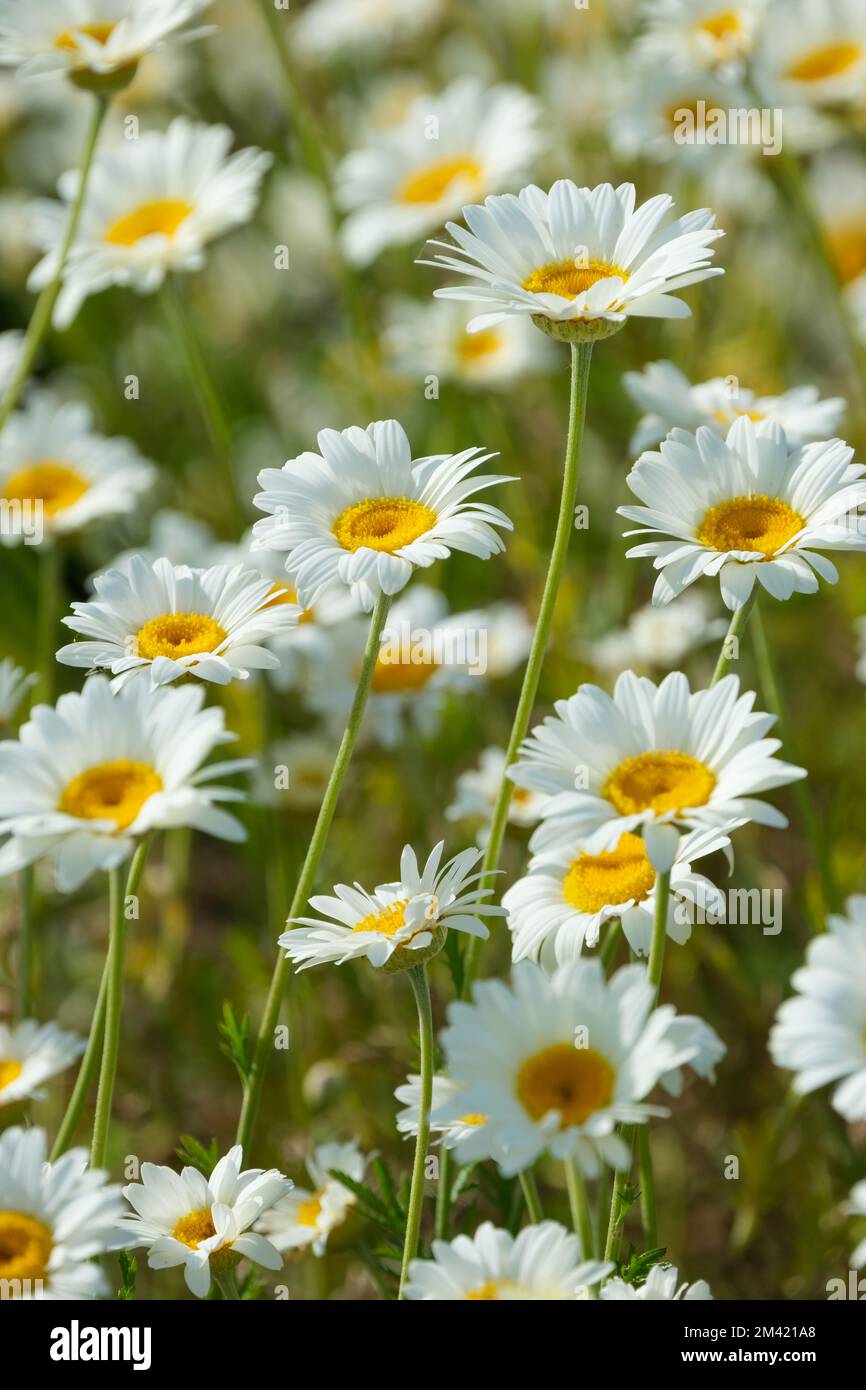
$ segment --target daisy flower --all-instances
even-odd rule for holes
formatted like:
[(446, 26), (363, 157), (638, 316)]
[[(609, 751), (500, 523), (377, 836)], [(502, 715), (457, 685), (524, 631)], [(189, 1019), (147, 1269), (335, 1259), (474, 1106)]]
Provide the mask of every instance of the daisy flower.
[(387, 45), (413, 39), (438, 18), (442, 11), (442, 0), (312, 0), (299, 15), (292, 28), (292, 41), (298, 55), (308, 59), (326, 58), (339, 53), (373, 50), (378, 54)]
[(683, 594), (676, 606), (659, 609), (650, 603), (632, 613), (625, 628), (613, 631), (594, 641), (583, 642), (581, 650), (587, 661), (598, 670), (615, 677), (627, 669), (645, 670), (654, 668), (667, 669), (678, 667), (684, 658), (697, 647), (724, 636), (728, 625), (724, 618), (712, 619), (709, 601), (702, 592), (693, 591)]
[[(854, 1185), (852, 1189), (847, 1210), (848, 1216), (866, 1217), (866, 1179)], [(850, 1257), (851, 1268), (859, 1269), (866, 1265), (866, 1237), (855, 1248)]]
[(14, 378), (19, 362), (23, 341), (23, 336), (18, 330), (10, 330), (0, 334), (0, 398), (4, 394)]
[(740, 694), (739, 679), (729, 674), (711, 688), (692, 693), (682, 672), (672, 672), (657, 686), (648, 678), (626, 672), (617, 680), (612, 697), (594, 685), (582, 685), (575, 695), (556, 704), (556, 713), (534, 729), (508, 773), (516, 785), (545, 793), (550, 797), (531, 843), (532, 850), (548, 853), (570, 849), (578, 842), (589, 853), (615, 849), (623, 835), (656, 822), (673, 823), (686, 828), (719, 828), (739, 820), (783, 829), (788, 821), (776, 808), (757, 798), (762, 793), (807, 776), (806, 771), (775, 758), (781, 742), (765, 737), (776, 717), (753, 711), (754, 692)]
[(441, 1035), (448, 1075), (463, 1089), (454, 1106), (488, 1118), (478, 1134), (506, 1177), (531, 1166), (543, 1152), (561, 1159), (574, 1158), (589, 1177), (597, 1176), (602, 1163), (626, 1167), (630, 1151), (616, 1131), (617, 1124), (642, 1123), (659, 1111), (644, 1102), (658, 1080), (690, 1062), (701, 1050), (696, 1018), (677, 1017), (672, 1005), (654, 1008), (654, 992), (641, 965), (624, 966), (607, 981), (599, 960), (580, 959), (558, 968), (551, 976), (528, 960), (514, 967), (512, 986), (496, 980), (475, 984), (473, 1004), (453, 1003), (448, 1010), (449, 1025)]
[(461, 77), (436, 97), (422, 96), (414, 100), (403, 123), (374, 134), (364, 148), (349, 153), (335, 173), (335, 196), (339, 205), (350, 212), (341, 230), (341, 242), (348, 259), (359, 266), (371, 263), (386, 246), (421, 240), (450, 216), (457, 215), (464, 204), (523, 180), (541, 148), (539, 103), (520, 88), (504, 84), (488, 88), (475, 77)]
[(187, 25), (210, 5), (210, 0), (2, 0), (0, 7), (0, 64), (18, 66), (25, 77), (66, 74), (75, 79), (109, 78), (113, 73), (130, 79), (140, 59), (169, 40), (196, 38), (211, 30), (203, 29), (190, 30)]
[(337, 581), (349, 589), (363, 610), (370, 612), (379, 593), (393, 594), (402, 590), (417, 567), (425, 568), (457, 549), (484, 559), (505, 549), (495, 527), (511, 529), (511, 522), (497, 507), (467, 500), (479, 491), (511, 479), (500, 475), (469, 476), (492, 456), (474, 447), (455, 455), (438, 455), (413, 461), (406, 433), (396, 420), (389, 420), (342, 431), (324, 430), (317, 435), (320, 454), (306, 453), (288, 462), (282, 470), (266, 469), (258, 476), (262, 490), (253, 501), (268, 516), (254, 524), (255, 547), (288, 552), (285, 569), (305, 609)]
[[(528, 874), (516, 882), (502, 898), (513, 940), (512, 959), (538, 959), (547, 968), (575, 959), (585, 946), (597, 946), (602, 925), (613, 917), (621, 919), (623, 931), (632, 949), (640, 955), (649, 955), (656, 901), (657, 876), (642, 838), (630, 832), (624, 833), (614, 849), (595, 854), (579, 849), (531, 861)], [(670, 876), (667, 915), (667, 935), (678, 944), (684, 944), (692, 934), (691, 906), (698, 905), (705, 914), (723, 914), (725, 896), (707, 877), (692, 872), (691, 862), (721, 850), (730, 853), (730, 840), (727, 834), (712, 829), (694, 831), (680, 839)]]
[(318, 1146), (308, 1159), (306, 1165), (313, 1189), (295, 1187), (268, 1210), (256, 1226), (283, 1255), (288, 1251), (311, 1247), (316, 1256), (324, 1255), (330, 1234), (346, 1222), (357, 1199), (352, 1191), (330, 1174), (334, 1169), (359, 1182), (363, 1179), (366, 1160), (355, 1141), (343, 1144), (331, 1143)]
[(38, 1089), (42, 1083), (70, 1067), (83, 1053), (85, 1045), (77, 1036), (64, 1032), (54, 1023), (41, 1025), (33, 1020), (24, 1020), (16, 1026), (0, 1024), (0, 1107), (26, 1099), (44, 1099), (44, 1092)]
[(213, 777), (247, 766), (239, 761), (202, 766), (212, 750), (235, 737), (225, 731), (223, 709), (203, 709), (204, 689), (195, 685), (152, 694), (144, 681), (113, 695), (107, 678), (97, 675), (86, 682), (82, 692), (63, 695), (54, 707), (38, 704), (16, 740), (0, 741), (0, 835), (8, 836), (0, 851), (0, 876), (11, 873), (48, 855), (54, 860), (58, 890), (73, 892), (95, 871), (116, 867), (128, 858), (137, 839), (155, 829), (188, 826), (227, 840), (240, 841), (245, 835), (241, 824), (217, 803), (242, 799), (242, 792), (211, 784)]
[(482, 903), (493, 891), (477, 887), (481, 874), (473, 871), (481, 858), (480, 850), (466, 849), (440, 867), (445, 842), (438, 843), (421, 870), (412, 847), (403, 847), (399, 881), (378, 886), (371, 894), (358, 885), (336, 885), (335, 897), (319, 896), (310, 899), (310, 904), (321, 917), (296, 919), (299, 926), (280, 935), (279, 942), (299, 970), (330, 962), (341, 964), (350, 959), (365, 958), (373, 965), (394, 971), (420, 964), (441, 950), (449, 927), (486, 940), (489, 932), (481, 917), (502, 915), (502, 909)]
[(661, 64), (672, 70), (719, 69), (726, 73), (737, 73), (753, 50), (767, 0), (675, 0), (647, 0), (643, 8), (646, 28), (636, 47), (638, 57), (649, 64)]
[[(439, 1134), (445, 1147), (457, 1151), (458, 1161), (462, 1163), (472, 1162), (477, 1157), (486, 1157), (486, 1146), (482, 1143), (480, 1150), (474, 1140), (487, 1121), (487, 1115), (467, 1113), (455, 1114), (459, 1107), (458, 1099), (463, 1089), (442, 1073), (433, 1076), (429, 1125), (431, 1134)], [(395, 1089), (395, 1097), (403, 1107), (396, 1115), (397, 1131), (406, 1136), (417, 1137), (420, 1120), (422, 1079), (419, 1074), (410, 1074), (405, 1083)]]
[[(177, 117), (165, 132), (149, 131), (134, 141), (98, 150), (92, 166), (78, 232), (63, 269), (63, 285), (54, 315), (55, 326), (63, 328), (71, 323), (86, 298), (116, 284), (143, 294), (156, 291), (170, 272), (195, 272), (203, 267), (207, 244), (237, 226), (249, 221), (255, 211), (261, 179), (272, 161), (270, 155), (252, 147), (230, 155), (233, 133), (225, 126), (210, 126)], [(41, 201), (34, 207), (34, 240), (45, 254), (30, 276), (29, 287), (39, 291), (55, 277), (78, 174), (73, 170), (59, 180), (60, 202)]]
[(712, 1300), (712, 1294), (706, 1281), (700, 1280), (692, 1284), (679, 1284), (679, 1275), (676, 1267), (668, 1265), (654, 1265), (644, 1283), (638, 1286), (628, 1283), (617, 1277), (608, 1280), (600, 1291), (600, 1299), (608, 1301), (676, 1301)]
[(791, 981), (799, 993), (781, 1005), (770, 1035), (770, 1053), (776, 1065), (796, 1072), (792, 1088), (802, 1096), (831, 1083), (837, 1083), (830, 1102), (848, 1123), (866, 1119), (866, 895), (854, 895), (847, 900), (847, 917), (835, 915), (828, 917), (828, 932), (809, 944), (805, 966), (794, 973)]
[(862, 104), (866, 71), (866, 12), (859, 0), (774, 0), (769, 9), (764, 33), (758, 50), (756, 80), (762, 93), (782, 105), (827, 107), (852, 102)]
[(439, 300), (422, 304), (408, 299), (392, 301), (388, 312), (383, 341), (387, 363), (394, 375), (427, 384), (434, 377), (439, 382), (455, 382), (467, 389), (507, 390), (516, 380), (550, 366), (550, 346), (525, 319), (511, 317), (481, 332), (469, 333), (467, 326), (474, 314), (471, 308), (456, 301)]
[[(125, 439), (103, 437), (93, 431), (90, 411), (79, 403), (62, 403), (47, 392), (34, 393), (22, 410), (12, 415), (0, 439), (0, 504), (11, 523), (0, 528), (0, 538), (9, 545), (26, 537), (32, 542), (30, 523), (38, 520), (44, 537), (74, 532), (100, 518), (134, 512), (143, 493), (152, 486), (157, 472), (152, 464), (142, 459), (134, 445)], [(18, 516), (21, 524), (12, 524)]]
[(88, 639), (59, 648), (56, 659), (67, 665), (111, 672), (116, 690), (139, 677), (148, 677), (151, 690), (188, 675), (220, 685), (249, 678), (250, 670), (278, 667), (279, 659), (260, 644), (298, 623), (301, 610), (297, 605), (274, 602), (273, 584), (253, 570), (221, 565), (196, 570), (161, 559), (150, 564), (140, 555), (130, 561), (126, 571), (112, 569), (94, 580), (95, 599), (72, 604), (73, 616), (62, 619), (65, 625)]
[(93, 1299), (109, 1295), (108, 1282), (94, 1258), (113, 1248), (116, 1223), (122, 1209), (119, 1185), (107, 1185), (107, 1173), (89, 1168), (86, 1149), (71, 1150), (54, 1163), (47, 1162), (47, 1138), (43, 1129), (13, 1127), (0, 1134), (0, 1280), (13, 1297), (58, 1300)]
[(11, 658), (5, 658), (0, 663), (0, 732), (11, 723), (22, 700), (29, 689), (33, 686), (37, 679), (35, 674), (26, 672), (15, 664)]
[(783, 427), (789, 442), (795, 444), (832, 437), (842, 421), (846, 406), (842, 397), (821, 399), (815, 386), (807, 385), (787, 391), (778, 396), (762, 397), (749, 388), (741, 386), (735, 376), (717, 378), (695, 385), (671, 362), (659, 361), (647, 365), (642, 372), (627, 372), (622, 379), (629, 396), (644, 413), (631, 442), (631, 449), (640, 452), (664, 439), (675, 428), (694, 431), (703, 426), (725, 435), (736, 420), (745, 415), (754, 422), (773, 422)]
[(736, 142), (722, 143), (707, 141), (707, 129), (716, 111), (749, 110), (754, 104), (740, 84), (716, 72), (692, 68), (685, 70), (667, 63), (648, 65), (626, 60), (612, 76), (604, 106), (608, 113), (607, 133), (614, 152), (625, 158), (647, 158), (660, 163), (676, 162), (677, 166), (700, 174), (719, 196), (724, 192), (726, 201), (736, 190), (724, 187), (732, 175), (749, 188), (748, 170), (757, 147)]
[[(507, 763), (505, 750), (491, 746), (481, 753), (477, 767), (460, 774), (455, 785), (454, 798), (444, 812), (448, 821), (479, 820), (483, 823), (478, 835), (478, 843), (483, 847), (487, 842), (489, 826), (495, 807)], [(508, 820), (510, 824), (521, 826), (535, 826), (541, 815), (547, 797), (529, 789), (519, 787), (514, 789), (509, 803)]]
[(123, 1214), (118, 1223), (118, 1232), (129, 1239), (124, 1248), (148, 1250), (148, 1266), (154, 1270), (183, 1266), (186, 1285), (197, 1298), (207, 1297), (212, 1277), (233, 1270), (244, 1257), (272, 1271), (282, 1267), (282, 1256), (271, 1242), (251, 1229), (269, 1209), (292, 1189), (292, 1182), (277, 1170), (242, 1170), (243, 1152), (237, 1145), (216, 1164), (209, 1179), (193, 1167), (185, 1167), (179, 1175), (169, 1167), (145, 1163), (141, 1167), (141, 1182), (127, 1185), (122, 1192), (135, 1212)]
[(454, 223), (446, 224), (454, 244), (433, 242), (442, 249), (429, 264), (439, 265), (471, 278), (475, 283), (436, 290), (435, 297), (480, 301), (488, 310), (471, 321), (471, 328), (481, 332), (510, 314), (529, 314), (538, 327), (561, 339), (605, 337), (619, 329), (631, 315), (676, 318), (689, 317), (689, 307), (671, 292), (724, 272), (710, 266), (711, 244), (722, 235), (710, 210), (699, 210), (674, 221), (667, 220), (673, 199), (661, 194), (636, 209), (634, 185), (579, 187), (569, 180), (560, 180), (546, 193), (532, 185), (518, 194), (488, 197), (483, 205), (463, 208), (468, 231)]
[(734, 611), (748, 600), (757, 580), (773, 598), (785, 600), (795, 593), (816, 593), (819, 576), (832, 584), (839, 578), (835, 565), (815, 551), (866, 549), (866, 528), (861, 531), (856, 511), (866, 500), (865, 466), (851, 463), (854, 451), (839, 439), (792, 445), (780, 425), (755, 425), (745, 416), (734, 422), (724, 440), (713, 430), (702, 427), (694, 434), (676, 428), (657, 450), (644, 453), (625, 480), (642, 505), (617, 508), (620, 515), (642, 527), (625, 535), (661, 535), (675, 538), (644, 541), (627, 551), (629, 557), (652, 556), (658, 573), (652, 603), (665, 605), (703, 575), (718, 576), (724, 602)]
[(553, 1220), (523, 1228), (516, 1236), (485, 1221), (472, 1236), (460, 1235), (450, 1242), (434, 1240), (431, 1260), (414, 1259), (410, 1266), (406, 1297), (411, 1300), (440, 1301), (572, 1301), (588, 1297), (588, 1287), (598, 1283), (615, 1267), (609, 1263), (582, 1259), (580, 1239)]

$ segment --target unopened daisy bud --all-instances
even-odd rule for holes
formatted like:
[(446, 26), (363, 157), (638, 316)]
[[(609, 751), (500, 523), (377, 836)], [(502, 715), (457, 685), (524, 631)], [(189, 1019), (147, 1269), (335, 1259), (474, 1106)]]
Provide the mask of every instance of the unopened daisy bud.
[(503, 909), (483, 903), (491, 890), (477, 887), (482, 874), (471, 872), (482, 856), (475, 848), (462, 851), (440, 868), (444, 842), (439, 842), (420, 871), (414, 851), (407, 845), (402, 852), (399, 881), (378, 886), (371, 894), (358, 885), (335, 885), (335, 896), (310, 898), (310, 905), (324, 916), (296, 919), (300, 926), (284, 933), (278, 940), (299, 970), (327, 962), (340, 963), (363, 956), (374, 966), (392, 973), (424, 964), (443, 948), (449, 927), (486, 940), (489, 932), (481, 917), (502, 914)]
[(645, 828), (643, 838), (648, 859), (657, 873), (668, 873), (675, 861), (680, 840), (680, 834), (673, 825), (650, 822)]

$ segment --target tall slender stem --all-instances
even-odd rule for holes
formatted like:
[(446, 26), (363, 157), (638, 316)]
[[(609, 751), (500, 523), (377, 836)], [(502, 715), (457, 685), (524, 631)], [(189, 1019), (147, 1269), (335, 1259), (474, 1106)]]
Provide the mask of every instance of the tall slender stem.
[[(381, 636), (390, 606), (390, 598), (383, 594), (377, 600), (372, 614), (366, 648), (351, 709), (304, 861), (290, 908), (289, 920), (294, 920), (302, 910), (310, 895), (348, 768), (355, 748), (380, 649)], [(284, 994), (289, 961), (280, 948), (257, 1039), (249, 1076), (246, 1084), (236, 1140), (246, 1151), (249, 1147), (259, 1110), (265, 1073), (273, 1044), (273, 1036)]]
[(433, 1039), (432, 1010), (426, 964), (409, 969), (408, 974), (415, 998), (418, 1014), (420, 1046), (420, 1071), (421, 1081), (418, 1129), (412, 1175), (398, 1297), (402, 1300), (405, 1296), (410, 1264), (417, 1252), (423, 1204), (426, 1160), (429, 1137), (433, 1074)]
[(746, 602), (734, 611), (726, 634), (723, 640), (720, 652), (711, 682), (711, 687), (718, 683), (728, 672), (732, 663), (739, 658), (739, 644), (757, 598), (758, 590), (758, 581), (756, 580), (751, 593)]
[[(793, 784), (793, 792), (797, 802), (800, 818), (812, 851), (821, 886), (822, 910), (814, 925), (819, 932), (825, 931), (825, 918), (827, 913), (835, 910), (839, 903), (839, 890), (819, 815), (813, 800), (808, 779), (801, 779)], [(778, 677), (771, 645), (768, 640), (760, 609), (756, 607), (752, 623), (753, 645), (763, 699), (769, 711), (776, 716), (778, 733), (783, 741), (788, 756), (797, 759), (791, 743), (791, 736), (780, 683)]]
[[(150, 842), (145, 838), (136, 848), (124, 890), (123, 869), (119, 866), (109, 871), (109, 907), (110, 925), (101, 1066), (95, 1111), (90, 1163), (91, 1168), (104, 1168), (106, 1157), (121, 1033), (126, 932), (125, 900), (135, 894), (143, 869)], [(97, 1000), (96, 1013), (100, 1009)]]
[(18, 881), (19, 885), (19, 924), (17, 957), (16, 990), (17, 1017), (19, 1022), (30, 1016), (32, 1009), (33, 964), (32, 957), (34, 914), (34, 869), (31, 864), (20, 870)]
[(36, 700), (49, 704), (54, 698), (56, 663), (57, 628), (60, 605), (60, 587), (62, 575), (62, 556), (61, 543), (55, 539), (48, 539), (39, 547), (38, 560), (38, 582), (36, 628), (37, 670)]
[[(569, 423), (559, 513), (538, 617), (506, 754), (506, 770), (515, 760), (529, 727), (549, 638), (557, 597), (565, 566), (571, 533), (574, 526), (574, 512), (591, 361), (592, 343), (571, 344), (571, 374)], [(482, 882), (491, 887), (494, 881), (492, 876), (498, 868), (513, 788), (511, 781), (504, 774), (492, 816), (482, 870)], [(466, 951), (462, 996), (468, 998), (477, 965), (479, 939), (471, 937)]]
[(564, 1164), (573, 1229), (580, 1238), (583, 1259), (594, 1258), (595, 1242), (592, 1219), (584, 1174), (574, 1158), (565, 1160)]
[(530, 1169), (525, 1169), (519, 1174), (519, 1178), (528, 1214), (532, 1223), (537, 1224), (543, 1221), (543, 1211), (534, 1172)]
[(238, 521), (244, 516), (244, 510), (233, 468), (233, 444), (231, 427), (192, 322), (187, 302), (173, 276), (168, 276), (164, 287), (163, 298), (172, 331), (182, 347), (195, 397), (212, 447), (223, 471), (230, 505)]
[(111, 956), (107, 953), (91, 1023), (86, 1050), (82, 1059), (74, 1087), (50, 1155), (50, 1161), (55, 1162), (69, 1147), (77, 1126), (89, 1091), (98, 1070), (104, 1026), (109, 975), (111, 968)]
[(100, 132), (108, 106), (108, 97), (101, 95), (95, 95), (90, 124), (86, 136), (76, 196), (71, 206), (66, 229), (59, 251), (54, 277), (42, 290), (36, 302), (26, 333), (17, 369), (0, 406), (0, 432), (4, 428), (21, 395), (48, 330), (62, 283), (65, 265), (79, 226), (90, 172)]
[(636, 1140), (639, 1171), (641, 1217), (646, 1248), (654, 1250), (657, 1246), (657, 1224), (654, 1167), (652, 1159), (650, 1127), (648, 1123), (637, 1126)]
[(281, 20), (272, 0), (256, 0), (269, 33), (282, 78), (289, 114), (294, 124), (299, 147), (306, 167), (319, 178), (326, 182), (330, 181), (331, 161), (323, 136), (306, 100), (299, 82)]

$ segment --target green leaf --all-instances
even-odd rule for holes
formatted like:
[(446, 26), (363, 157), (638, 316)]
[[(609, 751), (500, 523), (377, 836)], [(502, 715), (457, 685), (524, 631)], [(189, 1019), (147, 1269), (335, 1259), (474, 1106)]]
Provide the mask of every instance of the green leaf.
[(181, 1147), (176, 1150), (177, 1156), (186, 1166), (190, 1166), (201, 1172), (208, 1179), (219, 1159), (219, 1149), (216, 1139), (212, 1139), (207, 1149), (192, 1135), (180, 1135)]
[(118, 1256), (121, 1276), (121, 1283), (117, 1295), (119, 1300), (126, 1301), (134, 1300), (137, 1269), (137, 1263), (134, 1255), (127, 1251), (121, 1251)]
[(251, 1025), (249, 1015), (245, 1014), (242, 1018), (238, 1018), (231, 1003), (224, 1001), (222, 1022), (218, 1023), (218, 1031), (221, 1038), (220, 1049), (232, 1062), (238, 1072), (242, 1084), (246, 1085), (252, 1067), (252, 1059), (249, 1053), (249, 1041)]

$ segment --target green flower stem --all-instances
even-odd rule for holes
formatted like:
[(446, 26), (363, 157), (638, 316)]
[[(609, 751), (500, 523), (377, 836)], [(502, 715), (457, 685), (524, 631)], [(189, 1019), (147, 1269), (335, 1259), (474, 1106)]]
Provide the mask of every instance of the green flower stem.
[(32, 1009), (32, 987), (33, 965), (32, 958), (34, 911), (34, 869), (31, 864), (20, 870), (18, 881), (19, 887), (19, 923), (16, 978), (16, 998), (17, 1016), (19, 1023), (30, 1016)]
[[(568, 433), (558, 520), (537, 622), (506, 754), (506, 768), (515, 761), (529, 727), (551, 629), (557, 596), (564, 571), (573, 526), (580, 454), (583, 436), (592, 349), (592, 343), (571, 344), (571, 379)], [(489, 888), (494, 885), (507, 823), (513, 785), (507, 776), (503, 776), (493, 813), (482, 868), (481, 882)], [(477, 966), (480, 939), (470, 938), (465, 957), (462, 998), (468, 997)]]
[(440, 1161), (435, 1210), (435, 1235), (437, 1239), (446, 1240), (449, 1232), (451, 1205), (451, 1173), (452, 1163), (450, 1150), (443, 1144), (440, 1151)]
[[(839, 890), (826, 840), (822, 831), (820, 817), (813, 801), (808, 778), (793, 783), (792, 790), (797, 803), (800, 819), (807, 837), (818, 873), (822, 899), (821, 909), (814, 925), (818, 932), (824, 932), (826, 914), (835, 910), (840, 903)], [(777, 673), (771, 645), (768, 640), (760, 609), (756, 607), (752, 623), (753, 645), (763, 699), (769, 711), (776, 716), (778, 736), (782, 739), (788, 757), (796, 761), (780, 682)]]
[[(144, 838), (134, 852), (124, 892), (122, 870), (120, 866), (109, 871), (109, 907), (110, 927), (105, 998), (105, 1016), (102, 1046), (102, 1056), (95, 1112), (90, 1161), (91, 1168), (103, 1168), (105, 1164), (119, 1051), (122, 1016), (123, 985), (126, 935), (125, 901), (137, 892), (149, 847), (149, 838)], [(98, 999), (95, 1014), (100, 1010)]]
[(585, 1179), (583, 1173), (575, 1159), (571, 1158), (564, 1161), (565, 1172), (573, 1230), (580, 1237), (583, 1259), (590, 1259), (594, 1257), (595, 1249), (595, 1240), (591, 1213)]
[(244, 509), (233, 467), (233, 441), (231, 427), (218, 389), (213, 379), (193, 325), (188, 303), (175, 277), (170, 275), (166, 279), (162, 298), (166, 308), (172, 335), (181, 345), (194, 394), (213, 450), (223, 471), (229, 504), (235, 519), (243, 517)]
[[(670, 870), (657, 875), (652, 935), (647, 974), (648, 981), (654, 990), (654, 1003), (658, 996), (662, 975), (667, 934), (667, 918), (670, 883)], [(623, 1224), (628, 1208), (625, 1194), (628, 1186), (631, 1167), (631, 1163), (627, 1168), (618, 1171), (615, 1178), (611, 1203), (604, 1259), (618, 1262)], [(629, 1148), (633, 1158), (636, 1141), (636, 1131), (647, 1126), (628, 1125), (622, 1128), (621, 1137)], [(654, 1197), (655, 1185), (651, 1170), (651, 1159), (647, 1135), (646, 1154), (650, 1172), (642, 1171), (642, 1181), (647, 1178), (652, 1195), (654, 1225)], [(655, 1246), (655, 1239), (650, 1243)]]
[(726, 634), (723, 640), (721, 649), (710, 685), (711, 687), (718, 683), (728, 672), (733, 662), (739, 659), (739, 644), (753, 608), (757, 600), (758, 584), (756, 580), (751, 593), (746, 602), (734, 611)]
[[(372, 614), (365, 652), (351, 709), (300, 874), (290, 909), (289, 920), (295, 919), (307, 904), (326, 843), (341, 791), (357, 740), (379, 653), (381, 637), (391, 602), (383, 593), (377, 600)], [(284, 951), (280, 947), (245, 1089), (236, 1140), (247, 1151), (250, 1145), (259, 1109), (264, 1079), (273, 1044), (273, 1037), (284, 995), (289, 963)]]
[(533, 1169), (526, 1169), (519, 1174), (520, 1183), (523, 1193), (527, 1211), (532, 1224), (539, 1224), (544, 1219), (542, 1206), (535, 1176)]
[(69, 1148), (76, 1129), (89, 1091), (98, 1070), (105, 1019), (108, 984), (111, 966), (110, 953), (107, 953), (85, 1052), (81, 1062), (75, 1084), (50, 1155), (50, 1161), (54, 1162)]
[(411, 1182), (398, 1299), (405, 1300), (410, 1264), (417, 1254), (424, 1196), (425, 1169), (430, 1127), (430, 1116), (434, 1063), (433, 1056), (434, 1050), (432, 1010), (426, 964), (410, 968), (408, 974), (415, 998), (418, 1014), (420, 1049), (420, 1074), (421, 1080), (418, 1129)]
[(38, 676), (34, 701), (44, 703), (51, 703), (54, 697), (58, 627), (62, 573), (62, 550), (59, 541), (47, 538), (39, 548), (38, 562), (36, 632), (37, 670)]
[(639, 1172), (641, 1215), (646, 1249), (657, 1249), (657, 1225), (655, 1180), (651, 1149), (650, 1122), (637, 1126), (636, 1142)]
[(55, 305), (60, 292), (65, 265), (79, 227), (89, 176), (101, 129), (108, 107), (108, 97), (103, 94), (95, 95), (90, 124), (87, 131), (81, 165), (77, 192), (71, 207), (54, 277), (41, 291), (30, 319), (17, 369), (0, 406), (0, 433), (3, 430), (19, 399), (32, 370), (41, 346), (49, 329)]
[(295, 68), (281, 19), (272, 0), (257, 0), (258, 7), (268, 31), (283, 83), (287, 107), (295, 128), (296, 137), (303, 161), (308, 170), (324, 182), (329, 183), (331, 172), (331, 161), (325, 140), (304, 96)]

